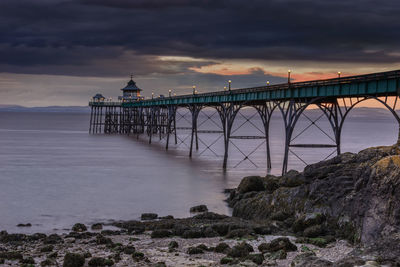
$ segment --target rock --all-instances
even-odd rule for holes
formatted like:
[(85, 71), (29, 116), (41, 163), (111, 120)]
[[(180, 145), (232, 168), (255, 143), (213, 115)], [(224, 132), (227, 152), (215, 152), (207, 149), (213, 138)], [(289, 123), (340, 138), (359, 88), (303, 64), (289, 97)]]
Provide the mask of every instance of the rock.
[(214, 251), (218, 253), (227, 253), (229, 251), (230, 247), (227, 243), (223, 242), (219, 243), (215, 248)]
[(179, 245), (176, 241), (173, 241), (169, 242), (168, 246), (169, 252), (171, 252), (175, 251), (175, 249), (179, 247)]
[(40, 250), (40, 252), (49, 252), (53, 251), (54, 247), (53, 245), (45, 245), (47, 246), (43, 246)]
[(115, 230), (102, 230), (100, 233), (105, 236), (121, 235), (121, 231)]
[(145, 231), (145, 227), (143, 222), (132, 220), (130, 221), (124, 221), (116, 222), (112, 223), (112, 225), (120, 228), (126, 229), (129, 234), (140, 234), (144, 232)]
[(11, 260), (21, 260), (23, 259), (23, 255), (19, 252), (15, 251), (6, 251), (4, 252), (0, 252), (0, 258)]
[(336, 262), (335, 263), (334, 265), (338, 267), (348, 267), (359, 266), (363, 266), (366, 262), (365, 260), (359, 257), (355, 256), (351, 256), (342, 259)]
[(77, 223), (72, 227), (72, 231), (77, 232), (83, 232), (87, 231), (87, 227), (83, 224), (81, 223)]
[(103, 236), (103, 235), (100, 234), (96, 236), (96, 244), (100, 245), (104, 245), (113, 244), (112, 240), (109, 238)]
[(32, 265), (36, 263), (35, 262), (33, 258), (32, 257), (28, 257), (26, 258), (22, 258), (24, 259), (20, 260), (20, 263), (25, 264), (27, 265), (32, 264)]
[(34, 241), (45, 239), (47, 236), (44, 234), (40, 233), (37, 233), (33, 234), (29, 236), (28, 237), (29, 240)]
[(201, 248), (195, 247), (189, 247), (187, 251), (187, 252), (189, 255), (198, 254), (203, 254), (204, 252)]
[(50, 258), (46, 259), (42, 261), (41, 260), (40, 266), (44, 267), (45, 266), (57, 266), (57, 264), (54, 259), (48, 259)]
[(297, 246), (292, 243), (291, 243), (289, 239), (285, 237), (281, 237), (273, 240), (269, 243), (263, 243), (258, 246), (258, 249), (262, 252), (273, 252), (281, 250), (288, 251), (297, 251)]
[(252, 232), (248, 229), (237, 229), (230, 231), (226, 236), (226, 238), (242, 238), (242, 237), (250, 235)]
[(48, 253), (48, 258), (53, 259), (57, 258), (58, 256), (58, 252), (53, 252), (49, 254)]
[(264, 258), (263, 254), (259, 253), (255, 253), (257, 254), (251, 254), (247, 256), (247, 259), (251, 260), (253, 262), (258, 265), (261, 265), (263, 263), (264, 259)]
[(203, 250), (204, 251), (208, 251), (211, 249), (204, 244), (201, 244), (197, 246), (196, 247)]
[(266, 258), (270, 260), (279, 260), (286, 259), (287, 255), (286, 251), (282, 249), (275, 252), (269, 253), (266, 254)]
[(250, 176), (243, 178), (239, 185), (237, 189), (240, 194), (243, 194), (248, 192), (257, 191), (264, 191), (265, 189), (264, 185), (263, 180), (261, 177), (257, 176)]
[(66, 253), (65, 257), (64, 255), (64, 260), (63, 267), (80, 267), (84, 265), (85, 261), (85, 259), (83, 255), (74, 253)]
[(314, 253), (301, 253), (303, 254), (298, 254), (292, 261), (290, 266), (293, 267), (318, 267), (333, 266), (332, 262), (316, 257)]
[(99, 257), (94, 257), (90, 259), (88, 263), (89, 266), (111, 266), (115, 263), (112, 260)]
[(271, 227), (269, 226), (256, 226), (254, 227), (253, 228), (253, 229), (256, 234), (263, 235), (268, 235), (272, 233)]
[(245, 242), (243, 242), (237, 245), (236, 245), (230, 249), (227, 255), (228, 256), (234, 258), (241, 258), (246, 257), (250, 254), (249, 253), (254, 251), (253, 247)]
[(223, 257), (222, 259), (221, 257), (220, 264), (230, 264), (234, 262), (234, 259), (230, 257)]
[(205, 227), (207, 228), (203, 231), (204, 237), (216, 237), (220, 235), (215, 231), (211, 228), (213, 227), (207, 226), (209, 227)]
[(100, 223), (96, 223), (92, 225), (91, 228), (93, 230), (102, 230), (103, 229), (103, 225)]
[(63, 239), (58, 235), (56, 234), (52, 234), (50, 235), (45, 238), (43, 243), (46, 244), (54, 244), (63, 243)]
[(132, 258), (138, 261), (141, 260), (145, 259), (144, 258), (144, 253), (136, 251), (132, 254)]
[(190, 210), (191, 213), (195, 213), (206, 212), (208, 211), (208, 209), (206, 205), (199, 205), (197, 206), (191, 207)]
[(230, 217), (226, 215), (223, 215), (212, 212), (203, 212), (205, 213), (198, 214), (194, 216), (193, 215), (193, 219), (200, 220), (213, 220), (217, 221), (218, 220), (222, 220)]
[(0, 236), (0, 242), (6, 243), (15, 242), (19, 242), (23, 241), (27, 239), (27, 236), (24, 234), (9, 234), (5, 231), (1, 231)]
[(159, 217), (160, 220), (171, 220), (175, 218), (171, 215), (166, 215), (168, 216)]
[(323, 234), (324, 233), (323, 229), (321, 225), (315, 225), (307, 228), (303, 231), (303, 235), (306, 237), (317, 237)]
[(168, 266), (164, 263), (166, 262), (159, 262), (154, 265), (152, 266), (157, 267), (166, 267)]
[(141, 216), (141, 220), (154, 220), (158, 218), (158, 215), (154, 213), (143, 213)]
[(287, 187), (296, 187), (301, 185), (305, 183), (306, 181), (305, 177), (300, 173), (299, 172), (294, 170), (291, 170), (281, 178), (279, 182), (280, 186)]
[(400, 213), (398, 209), (400, 205), (400, 152), (399, 145), (389, 147), (377, 147), (364, 150), (357, 154), (345, 153), (331, 159), (307, 166), (303, 173), (291, 172), (279, 178), (280, 183), (278, 188), (273, 187), (269, 190), (264, 190), (265, 184), (261, 187), (262, 177), (245, 177), (236, 191), (232, 192), (227, 201), (233, 209), (232, 216), (248, 219), (267, 220), (272, 218), (282, 220), (285, 214), (291, 215), (295, 214), (297, 219), (292, 223), (293, 217), (285, 219), (283, 224), (276, 224), (282, 231), (288, 231), (291, 225), (294, 232), (310, 237), (316, 237), (323, 235), (333, 235), (337, 238), (346, 239), (352, 242), (360, 242), (367, 246), (373, 244), (376, 240), (388, 238), (400, 232)]
[(17, 227), (30, 227), (33, 225), (30, 223), (26, 223), (28, 224), (18, 224)]
[(130, 255), (132, 255), (136, 250), (134, 246), (127, 246), (123, 248), (123, 253)]
[(290, 215), (291, 214), (289, 214), (284, 211), (279, 211), (272, 213), (269, 218), (272, 220), (283, 221), (287, 219)]
[(325, 216), (320, 213), (307, 213), (309, 214), (305, 214), (296, 219), (292, 227), (294, 232), (299, 232), (304, 230), (309, 227), (322, 224), (324, 222), (325, 218)]
[(391, 266), (400, 266), (400, 235), (389, 237), (383, 239), (379, 239), (373, 244), (366, 247), (364, 253), (366, 255), (376, 255), (377, 261), (378, 259), (381, 264), (385, 264)]
[(202, 233), (201, 229), (193, 229), (191, 230), (186, 230), (182, 235), (182, 237), (187, 239), (192, 238), (199, 238), (204, 237), (203, 232)]
[(162, 229), (158, 229), (160, 230), (154, 230), (151, 234), (151, 238), (164, 238), (172, 236), (172, 232), (168, 230)]

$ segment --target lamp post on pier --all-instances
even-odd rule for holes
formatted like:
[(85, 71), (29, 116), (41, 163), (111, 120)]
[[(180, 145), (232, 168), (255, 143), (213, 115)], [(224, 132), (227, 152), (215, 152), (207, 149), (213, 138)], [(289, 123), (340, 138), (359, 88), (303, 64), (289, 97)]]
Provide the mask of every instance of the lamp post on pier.
[(173, 91), (169, 90), (169, 97), (171, 97), (171, 92)]
[(291, 81), (291, 70), (288, 70), (288, 83), (292, 82)]
[(339, 70), (338, 72), (337, 75), (338, 73), (338, 78), (342, 77), (341, 76), (341, 72)]
[(233, 81), (229, 80), (228, 82), (229, 86), (229, 91), (231, 91), (231, 82)]
[(196, 91), (196, 86), (194, 84), (192, 88), (193, 88), (193, 95), (195, 95)]

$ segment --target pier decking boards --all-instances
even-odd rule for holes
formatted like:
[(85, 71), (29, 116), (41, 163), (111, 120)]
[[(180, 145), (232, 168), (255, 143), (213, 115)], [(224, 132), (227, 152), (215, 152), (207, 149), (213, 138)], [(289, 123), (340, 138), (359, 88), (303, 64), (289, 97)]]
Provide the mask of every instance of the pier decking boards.
[[(188, 109), (191, 116), (191, 127), (187, 127), (191, 132), (189, 154), (191, 158), (194, 145), (198, 150), (198, 132), (219, 132), (223, 134), (224, 145), (223, 168), (227, 169), (227, 163), (230, 140), (235, 139), (247, 140), (265, 138), (267, 158), (266, 167), (271, 169), (271, 159), (269, 143), (269, 126), (272, 113), (277, 110), (282, 113), (285, 129), (285, 150), (282, 173), (287, 173), (289, 152), (304, 162), (300, 156), (292, 151), (290, 147), (303, 148), (336, 148), (336, 154), (340, 154), (340, 142), (343, 123), (348, 114), (358, 103), (370, 99), (378, 101), (390, 110), (400, 125), (400, 118), (395, 111), (400, 90), (400, 70), (323, 80), (280, 84), (207, 93), (155, 98), (146, 100), (114, 102), (100, 101), (91, 101), (90, 133), (110, 133), (147, 135), (151, 144), (152, 135), (158, 135), (160, 139), (165, 135), (166, 139), (166, 148), (168, 150), (170, 135), (174, 135), (175, 145), (177, 141), (177, 130), (185, 127), (176, 127), (177, 109)], [(312, 105), (317, 106), (329, 121), (333, 131), (333, 137), (327, 136), (331, 138), (332, 144), (305, 144), (293, 143), (293, 132), (299, 118), (307, 107)], [(238, 113), (245, 107), (253, 107), (260, 116), (264, 126), (263, 135), (247, 136), (232, 136), (232, 126)], [(214, 108), (220, 117), (221, 129), (211, 129), (207, 131), (198, 129), (198, 119), (200, 111), (206, 108)], [(311, 124), (315, 124), (316, 120), (308, 118)], [(243, 154), (245, 160), (250, 160), (248, 155)], [(322, 128), (318, 129), (326, 134)]]

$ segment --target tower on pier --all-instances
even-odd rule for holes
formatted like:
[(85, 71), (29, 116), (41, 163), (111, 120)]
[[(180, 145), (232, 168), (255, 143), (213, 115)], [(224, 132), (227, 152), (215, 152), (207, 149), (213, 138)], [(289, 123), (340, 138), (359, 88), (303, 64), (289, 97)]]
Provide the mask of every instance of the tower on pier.
[(120, 100), (127, 101), (135, 101), (142, 100), (145, 98), (141, 96), (140, 93), (142, 90), (137, 86), (135, 81), (133, 81), (133, 78), (131, 74), (131, 78), (130, 80), (125, 87), (121, 89), (123, 93), (123, 95), (119, 97)]

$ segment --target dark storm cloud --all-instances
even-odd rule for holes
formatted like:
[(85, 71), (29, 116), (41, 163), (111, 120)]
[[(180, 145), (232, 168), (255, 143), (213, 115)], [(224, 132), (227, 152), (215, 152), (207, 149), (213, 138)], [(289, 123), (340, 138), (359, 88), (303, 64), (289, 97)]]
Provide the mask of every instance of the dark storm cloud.
[(29, 1), (1, 0), (0, 5), (0, 72), (62, 74), (71, 75), (114, 76), (126, 70), (136, 70), (142, 73), (184, 73), (187, 68), (200, 64), (213, 64), (193, 62), (183, 63), (169, 62), (167, 69), (155, 56), (186, 56), (198, 58), (221, 59), (255, 59), (293, 61), (300, 60), (327, 62), (340, 62), (391, 63), (400, 61), (400, 40), (398, 15), (400, 11), (400, 2), (395, 0), (372, 1), (368, 0), (338, 1), (304, 0), (255, 0), (251, 1), (233, 0), (87, 0), (43, 0)]

